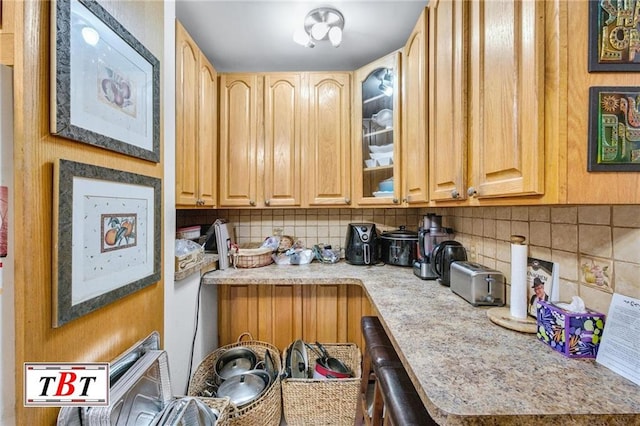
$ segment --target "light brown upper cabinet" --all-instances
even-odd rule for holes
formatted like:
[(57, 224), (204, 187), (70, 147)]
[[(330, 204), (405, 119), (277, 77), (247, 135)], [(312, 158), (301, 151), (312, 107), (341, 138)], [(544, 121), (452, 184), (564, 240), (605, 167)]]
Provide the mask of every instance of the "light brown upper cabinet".
[(427, 68), (428, 14), (426, 8), (421, 14), (402, 51), (402, 119), (403, 127), (401, 152), (402, 156), (401, 163), (403, 204), (412, 207), (418, 207), (426, 204), (428, 200), (428, 146), (427, 142), (428, 122), (427, 95), (428, 91)]
[(544, 112), (545, 76), (545, 29), (544, 25), (545, 3), (517, 0), (486, 1), (438, 0), (430, 3), (430, 135), (430, 198), (435, 201), (454, 201), (467, 199), (469, 204), (476, 204), (491, 198), (514, 197), (508, 202), (516, 202), (520, 196), (536, 196), (535, 201), (545, 192), (545, 117)]
[(436, 0), (429, 3), (429, 25), (430, 37), (429, 50), (429, 170), (430, 200), (441, 200), (462, 199), (466, 198), (467, 169), (467, 135), (466, 68), (465, 47), (468, 1)]
[(290, 207), (302, 205), (301, 188), (301, 157), (302, 149), (301, 112), (305, 102), (301, 99), (301, 73), (280, 73), (278, 74), (265, 74), (264, 79), (264, 174), (263, 196), (264, 205), (272, 207)]
[(257, 74), (221, 74), (220, 81), (220, 136), (219, 203), (220, 207), (254, 207), (258, 205), (257, 191), (259, 171), (258, 150), (258, 130), (262, 123), (261, 114), (263, 78)]
[[(402, 51), (393, 53), (363, 67), (355, 72), (356, 87), (354, 99), (354, 152), (353, 157), (354, 179), (354, 193), (357, 205), (418, 207), (427, 205), (428, 199), (427, 173), (428, 165), (427, 138), (427, 9), (421, 14)], [(391, 193), (382, 190), (379, 184), (393, 180), (393, 189)], [(384, 152), (390, 147), (392, 154), (389, 163)], [(393, 94), (385, 89), (393, 85)]]
[[(354, 142), (353, 146), (352, 165), (354, 184), (353, 192), (355, 206), (371, 206), (398, 205), (402, 195), (400, 176), (401, 151), (400, 146), (400, 107), (399, 79), (400, 52), (395, 52), (354, 71), (354, 95), (353, 128)], [(392, 190), (380, 186), (381, 182), (387, 185), (394, 185)]]
[(350, 87), (351, 73), (313, 73), (305, 73), (307, 80), (308, 103), (306, 111), (306, 138), (303, 164), (305, 165), (303, 176), (307, 206), (347, 206), (351, 204), (350, 115), (351, 92)]
[(176, 206), (184, 208), (203, 207), (211, 208), (216, 206), (216, 185), (217, 155), (216, 151), (217, 131), (217, 75), (216, 71), (181, 24), (176, 20), (176, 151), (175, 155), (176, 167)]
[(544, 2), (521, 0), (477, 0), (469, 2), (470, 12), (470, 55), (469, 66), (470, 88), (469, 92), (470, 106), (469, 139), (471, 149), (469, 181), (466, 190), (470, 197), (488, 197), (543, 194), (544, 190), (544, 68)]
[(257, 74), (221, 74), (220, 117), (220, 207), (251, 207), (342, 206), (350, 203), (349, 133), (350, 105), (350, 73), (263, 73)]
[(23, 7), (21, 3), (14, 0), (5, 0), (0, 2), (0, 64), (11, 66), (14, 64), (14, 43), (15, 21), (15, 6)]

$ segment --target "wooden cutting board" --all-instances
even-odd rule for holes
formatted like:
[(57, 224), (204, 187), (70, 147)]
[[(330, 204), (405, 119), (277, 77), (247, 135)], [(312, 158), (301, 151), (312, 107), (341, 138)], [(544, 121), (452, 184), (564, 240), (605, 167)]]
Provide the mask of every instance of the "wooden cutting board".
[(531, 317), (528, 317), (524, 319), (518, 318), (511, 316), (509, 307), (496, 307), (488, 310), (487, 315), (492, 322), (505, 328), (525, 333), (537, 333), (537, 323), (535, 319)]

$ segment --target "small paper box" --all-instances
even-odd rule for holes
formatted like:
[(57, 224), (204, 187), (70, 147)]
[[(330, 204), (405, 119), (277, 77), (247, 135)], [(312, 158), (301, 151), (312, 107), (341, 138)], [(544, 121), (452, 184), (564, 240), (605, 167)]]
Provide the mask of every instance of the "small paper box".
[(563, 309), (550, 302), (537, 301), (537, 338), (547, 344), (553, 349), (570, 358), (595, 358), (602, 336), (605, 320), (605, 315), (601, 313), (588, 309), (583, 313), (571, 312)]

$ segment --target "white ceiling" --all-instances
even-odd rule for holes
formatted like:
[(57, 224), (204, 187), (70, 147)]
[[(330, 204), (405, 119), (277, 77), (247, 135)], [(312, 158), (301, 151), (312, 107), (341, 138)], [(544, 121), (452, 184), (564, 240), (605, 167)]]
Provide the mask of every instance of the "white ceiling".
[[(349, 0), (323, 2), (305, 1), (264, 1), (176, 0), (176, 16), (219, 72), (294, 71), (331, 71), (354, 70), (403, 46), (428, 0), (357, 1)], [(318, 42), (314, 48), (306, 48), (295, 43), (291, 37), (298, 27), (303, 27), (304, 18), (311, 9), (326, 6), (337, 8), (344, 15), (345, 23), (342, 45), (337, 48), (332, 47), (328, 41)]]

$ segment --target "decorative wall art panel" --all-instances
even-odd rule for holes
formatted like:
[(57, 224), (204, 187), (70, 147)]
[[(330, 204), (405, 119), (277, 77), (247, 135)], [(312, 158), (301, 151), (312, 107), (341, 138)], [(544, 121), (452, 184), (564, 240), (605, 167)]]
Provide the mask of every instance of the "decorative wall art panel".
[(155, 162), (160, 162), (160, 114), (159, 101), (160, 65), (158, 60), (112, 16), (94, 0), (57, 0), (53, 6), (52, 71), (56, 83), (52, 84), (51, 129), (53, 134)]
[(588, 171), (640, 171), (640, 109), (640, 87), (591, 87), (590, 92), (589, 141), (588, 156)]
[(54, 183), (54, 265), (53, 326), (57, 327), (156, 282), (160, 279), (160, 264), (161, 186), (160, 179), (66, 160), (60, 160), (55, 164)]
[(609, 71), (632, 72), (640, 72), (640, 0), (590, 0), (589, 17), (589, 72)]

